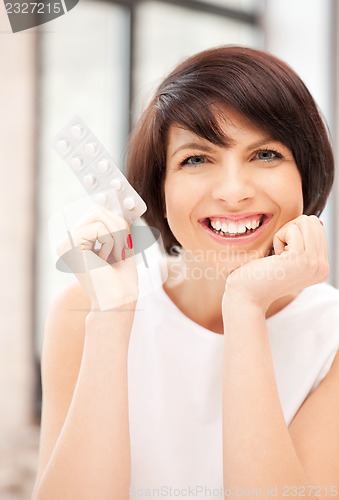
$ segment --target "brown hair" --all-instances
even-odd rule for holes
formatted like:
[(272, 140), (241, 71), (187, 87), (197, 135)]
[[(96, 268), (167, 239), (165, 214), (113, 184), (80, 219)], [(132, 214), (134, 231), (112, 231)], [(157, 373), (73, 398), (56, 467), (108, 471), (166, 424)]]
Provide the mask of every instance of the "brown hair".
[(180, 246), (172, 233), (164, 216), (164, 200), (163, 187), (166, 169), (166, 146), (169, 127), (174, 124), (181, 126), (219, 146), (225, 145), (225, 136), (218, 124), (216, 117), (216, 106), (228, 106), (241, 113), (291, 150), (301, 175), (304, 202), (303, 213), (309, 215), (314, 214), (319, 216), (324, 208), (334, 180), (334, 163), (333, 154), (327, 131), (316, 104), (303, 82), (289, 66), (268, 53), (244, 47), (226, 46), (207, 50), (190, 57), (175, 68), (159, 87), (155, 96), (142, 116), (131, 137), (127, 159), (127, 175), (129, 180), (145, 201), (148, 209), (144, 217), (148, 224), (159, 229), (168, 253), (173, 245)]

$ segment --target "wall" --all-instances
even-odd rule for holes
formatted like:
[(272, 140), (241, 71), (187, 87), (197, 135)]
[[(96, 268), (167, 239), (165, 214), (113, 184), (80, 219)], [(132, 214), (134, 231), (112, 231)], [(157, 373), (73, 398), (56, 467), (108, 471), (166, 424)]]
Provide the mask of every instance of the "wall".
[(0, 121), (1, 165), (2, 182), (0, 182), (0, 228), (2, 239), (0, 265), (0, 393), (1, 397), (0, 430), (1, 435), (32, 421), (34, 395), (32, 329), (32, 276), (34, 215), (33, 213), (35, 184), (34, 161), (35, 122), (34, 117), (35, 77), (35, 34), (30, 32), (23, 34), (12, 34), (5, 10), (0, 8), (0, 61), (1, 67), (0, 90), (0, 101), (1, 117)]

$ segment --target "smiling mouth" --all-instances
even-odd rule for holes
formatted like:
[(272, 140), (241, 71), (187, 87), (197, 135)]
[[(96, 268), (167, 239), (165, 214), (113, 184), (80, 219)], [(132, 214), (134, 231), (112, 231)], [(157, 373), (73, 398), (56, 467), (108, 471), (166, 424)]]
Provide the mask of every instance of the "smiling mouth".
[(263, 224), (269, 217), (267, 215), (263, 214), (262, 214), (258, 222), (258, 223), (257, 227), (249, 229), (249, 228), (245, 226), (245, 232), (242, 228), (242, 231), (240, 233), (239, 231), (235, 232), (229, 232), (226, 230), (221, 229), (223, 228), (217, 229), (211, 225), (211, 219), (207, 218), (205, 219), (204, 224), (210, 230), (216, 234), (220, 236), (227, 237), (227, 238), (231, 237), (236, 239), (237, 238), (243, 237), (252, 233), (255, 233)]

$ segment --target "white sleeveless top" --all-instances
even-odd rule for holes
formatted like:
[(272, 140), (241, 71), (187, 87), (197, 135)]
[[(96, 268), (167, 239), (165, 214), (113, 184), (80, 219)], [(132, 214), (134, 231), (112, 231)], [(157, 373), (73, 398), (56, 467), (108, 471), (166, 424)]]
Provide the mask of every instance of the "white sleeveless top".
[[(129, 405), (132, 471), (130, 499), (151, 498), (155, 500), (166, 498), (212, 498), (216, 500), (223, 500), (222, 431), (222, 368), (224, 336), (207, 330), (186, 317), (173, 303), (161, 287), (139, 300), (130, 341), (128, 361), (129, 379)], [(288, 306), (266, 320), (267, 324), (279, 396), (286, 424), (290, 423), (307, 396), (316, 389), (329, 370), (339, 347), (339, 291), (326, 283), (306, 287)]]

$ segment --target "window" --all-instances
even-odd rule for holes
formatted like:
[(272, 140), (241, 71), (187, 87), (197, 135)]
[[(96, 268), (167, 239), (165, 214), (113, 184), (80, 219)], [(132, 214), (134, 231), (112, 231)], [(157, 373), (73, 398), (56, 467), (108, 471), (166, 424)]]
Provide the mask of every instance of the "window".
[(39, 96), (40, 100), (39, 197), (39, 228), (36, 266), (37, 272), (36, 281), (37, 304), (36, 319), (37, 340), (40, 345), (45, 314), (48, 305), (58, 289), (63, 288), (72, 277), (55, 269), (55, 260), (50, 243), (46, 238), (50, 218), (54, 216), (60, 208), (85, 196), (85, 192), (76, 178), (53, 150), (53, 140), (57, 132), (76, 114), (83, 118), (111, 151), (117, 163), (121, 163), (122, 146), (128, 134), (129, 78), (128, 65), (126, 67), (128, 39), (129, 11), (119, 6), (96, 2), (83, 1), (69, 13), (45, 27), (40, 36), (40, 64), (41, 68)]
[(81, 116), (110, 151), (117, 164), (122, 167), (125, 146), (131, 124), (135, 121), (157, 83), (175, 64), (188, 55), (212, 46), (223, 44), (243, 44), (259, 48), (263, 47), (263, 32), (258, 19), (263, 0), (161, 0), (157, 1), (133, 0), (83, 0), (66, 15), (42, 27), (40, 31), (40, 89), (39, 96), (40, 122), (38, 226), (36, 261), (36, 351), (39, 359), (43, 327), (47, 310), (52, 298), (69, 282), (74, 280), (73, 276), (57, 271), (51, 245), (46, 239), (49, 221), (59, 209), (84, 196), (84, 192), (77, 179), (52, 149), (52, 144), (56, 133), (76, 114)]
[(180, 7), (166, 3), (151, 1), (145, 1), (138, 4), (135, 14), (134, 84), (133, 109), (137, 117), (156, 86), (169, 71), (182, 59), (192, 54), (210, 47), (225, 44), (237, 44), (258, 47), (263, 46), (263, 37), (260, 29), (255, 25), (204, 11), (192, 10), (186, 7)]

